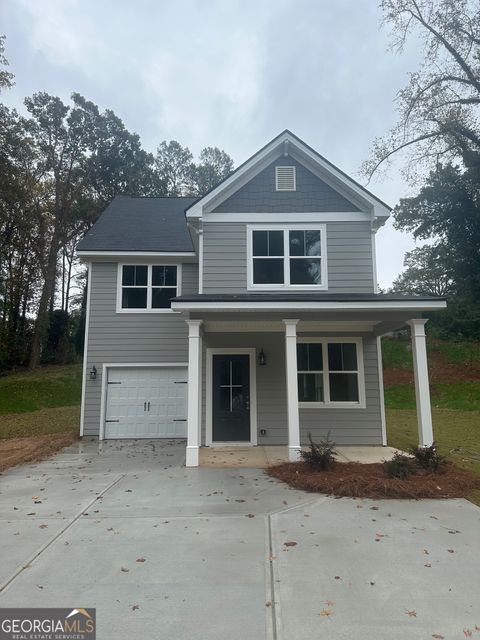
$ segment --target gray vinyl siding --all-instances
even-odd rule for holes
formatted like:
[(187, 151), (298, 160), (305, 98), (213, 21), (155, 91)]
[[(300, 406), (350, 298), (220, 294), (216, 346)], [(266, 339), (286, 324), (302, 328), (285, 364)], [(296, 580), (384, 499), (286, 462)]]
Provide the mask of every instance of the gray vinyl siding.
[[(187, 326), (184, 319), (176, 314), (138, 313), (116, 313), (117, 271), (117, 263), (94, 263), (92, 267), (89, 330), (87, 350), (87, 373), (94, 364), (97, 369), (97, 380), (90, 380), (87, 374), (85, 394), (84, 435), (99, 435), (99, 430), (102, 378), (102, 367), (104, 363), (186, 363), (188, 359), (188, 337)], [(182, 293), (196, 293), (198, 289), (198, 264), (187, 263), (182, 265)]]
[[(281, 156), (260, 172), (231, 196), (215, 208), (214, 212), (256, 212), (260, 213), (273, 212), (324, 212), (359, 211), (358, 207), (344, 197), (301, 164), (290, 156)], [(275, 174), (275, 166), (296, 166), (296, 190), (291, 192), (285, 191), (276, 191)]]
[[(202, 382), (203, 381), (202, 441), (205, 444), (206, 422), (206, 348), (256, 348), (257, 353), (263, 348), (267, 358), (267, 366), (256, 366), (257, 423), (258, 445), (285, 445), (288, 441), (284, 335), (280, 333), (251, 333), (237, 334), (227, 333), (205, 333)], [(382, 445), (382, 431), (376, 338), (369, 334), (363, 336), (363, 349), (366, 397), (366, 408), (336, 409), (338, 408), (300, 408), (299, 412), (301, 443), (308, 444), (308, 431), (317, 440), (326, 436), (329, 431), (332, 439), (339, 445)], [(260, 436), (260, 429), (266, 429), (266, 436)]]
[[(326, 222), (327, 247), (328, 293), (374, 293), (374, 274), (370, 222), (362, 221), (358, 222)], [(203, 235), (204, 239), (203, 278), (204, 293), (243, 293), (247, 291), (247, 223), (216, 222), (212, 223), (205, 222)]]

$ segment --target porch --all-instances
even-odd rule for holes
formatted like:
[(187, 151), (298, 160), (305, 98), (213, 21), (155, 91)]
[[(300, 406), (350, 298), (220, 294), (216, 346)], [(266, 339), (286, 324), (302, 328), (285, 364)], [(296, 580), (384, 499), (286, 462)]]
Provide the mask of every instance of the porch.
[(429, 446), (433, 440), (425, 334), (426, 319), (421, 317), (423, 311), (445, 306), (444, 301), (380, 295), (357, 295), (352, 301), (343, 296), (324, 295), (315, 299), (289, 295), (264, 296), (249, 294), (242, 296), (193, 296), (174, 300), (171, 308), (184, 313), (188, 329), (189, 355), (188, 361), (187, 466), (235, 463), (234, 466), (263, 466), (277, 459), (299, 460), (301, 446), (308, 444), (308, 433), (317, 441), (329, 434), (339, 447), (368, 447), (377, 462), (388, 456), (387, 449), (380, 336), (406, 325), (410, 327), (414, 365), (419, 441), (420, 446)]
[[(266, 468), (289, 460), (289, 453), (287, 445), (275, 445), (245, 447), (201, 447), (199, 454), (199, 467), (227, 468)], [(339, 462), (378, 463), (391, 459), (398, 450), (392, 447), (385, 446), (366, 446), (360, 447), (346, 446), (337, 448), (337, 454), (336, 458)]]

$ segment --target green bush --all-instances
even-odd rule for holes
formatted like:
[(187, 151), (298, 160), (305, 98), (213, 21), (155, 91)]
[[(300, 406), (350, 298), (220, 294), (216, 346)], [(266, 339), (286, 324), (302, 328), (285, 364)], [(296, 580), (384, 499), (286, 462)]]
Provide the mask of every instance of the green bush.
[(438, 471), (442, 465), (444, 465), (446, 461), (444, 456), (441, 456), (438, 452), (435, 442), (434, 441), (430, 447), (412, 447), (411, 451), (418, 465), (423, 468), (432, 471)]
[(405, 479), (412, 475), (414, 475), (417, 471), (415, 460), (401, 453), (396, 452), (391, 460), (386, 461), (383, 463), (385, 472), (390, 478)]
[(308, 435), (310, 446), (308, 451), (301, 451), (301, 456), (304, 462), (316, 470), (327, 470), (333, 467), (335, 462), (336, 448), (336, 443), (330, 440), (330, 430), (327, 434), (326, 438), (322, 439), (318, 444), (314, 442), (310, 432)]

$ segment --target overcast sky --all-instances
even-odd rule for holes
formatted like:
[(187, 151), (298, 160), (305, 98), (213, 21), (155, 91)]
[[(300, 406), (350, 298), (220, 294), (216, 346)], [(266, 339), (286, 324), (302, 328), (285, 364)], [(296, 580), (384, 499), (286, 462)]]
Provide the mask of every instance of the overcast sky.
[[(1, 32), (7, 35), (6, 53), (16, 77), (16, 87), (2, 95), (5, 102), (20, 109), (24, 97), (42, 89), (67, 101), (71, 92), (77, 91), (103, 108), (112, 108), (129, 130), (138, 132), (146, 149), (153, 151), (161, 140), (174, 138), (197, 154), (203, 146), (218, 146), (231, 154), (237, 166), (286, 127), (357, 180), (361, 162), (367, 157), (374, 136), (384, 134), (395, 119), (395, 93), (407, 83), (407, 74), (418, 67), (420, 54), (414, 44), (401, 56), (388, 52), (388, 33), (380, 27), (381, 15), (373, 0), (5, 0), (0, 5)], [(402, 268), (404, 252), (414, 247), (413, 239), (394, 230), (390, 222), (377, 234), (379, 284), (387, 287)], [(395, 168), (388, 177), (370, 183), (369, 189), (392, 206), (412, 192)]]

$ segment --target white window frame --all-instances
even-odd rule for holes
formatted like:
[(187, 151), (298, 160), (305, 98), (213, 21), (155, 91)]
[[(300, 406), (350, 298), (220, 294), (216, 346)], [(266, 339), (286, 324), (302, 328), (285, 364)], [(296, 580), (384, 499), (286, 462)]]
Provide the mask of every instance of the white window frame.
[[(306, 223), (284, 225), (264, 224), (247, 225), (247, 286), (248, 290), (257, 290), (269, 291), (267, 290), (323, 291), (328, 290), (327, 245), (326, 224)], [(322, 282), (319, 284), (308, 285), (302, 284), (290, 284), (290, 264), (289, 241), (289, 232), (296, 230), (316, 230), (320, 232), (321, 248), (321, 256), (317, 256), (321, 259), (321, 268)], [(284, 284), (254, 284), (253, 279), (253, 231), (283, 231), (284, 251), (283, 259), (284, 263)]]
[[(276, 191), (283, 192), (292, 192), (296, 191), (296, 165), (277, 165), (275, 168), (275, 183)], [(281, 169), (293, 169), (293, 188), (289, 189), (290, 188), (280, 188), (279, 183), (278, 170)]]
[[(179, 313), (169, 308), (152, 308), (152, 289), (162, 287), (152, 287), (152, 267), (157, 266), (175, 266), (177, 269), (177, 277), (176, 296), (181, 295), (182, 271), (182, 265), (175, 263), (162, 263), (158, 262), (152, 263), (138, 262), (128, 262), (118, 263), (117, 276), (117, 286), (116, 313), (134, 313), (132, 314), (149, 313), (161, 314), (170, 313)], [(147, 308), (122, 308), (122, 279), (124, 266), (147, 266)], [(144, 288), (142, 285), (138, 288)]]
[[(302, 337), (297, 337), (297, 344), (302, 343), (322, 343), (323, 379), (324, 402), (307, 402), (303, 401), (298, 403), (300, 408), (329, 408), (352, 409), (366, 409), (365, 373), (364, 375), (363, 340), (361, 337)], [(358, 386), (359, 398), (358, 402), (342, 402), (330, 401), (330, 391), (329, 374), (331, 373), (328, 366), (328, 344), (335, 343), (351, 343), (356, 345), (357, 359), (357, 366)], [(297, 380), (299, 371), (297, 366)]]

